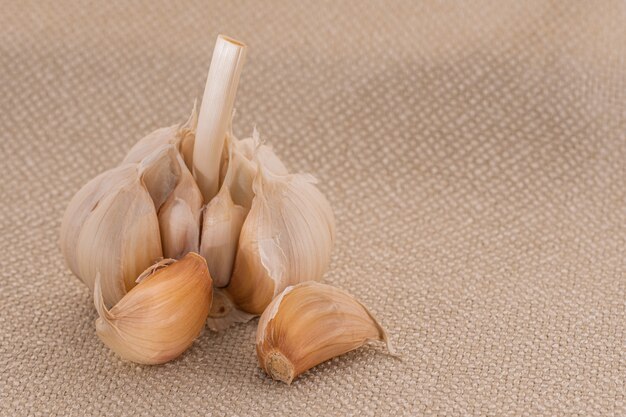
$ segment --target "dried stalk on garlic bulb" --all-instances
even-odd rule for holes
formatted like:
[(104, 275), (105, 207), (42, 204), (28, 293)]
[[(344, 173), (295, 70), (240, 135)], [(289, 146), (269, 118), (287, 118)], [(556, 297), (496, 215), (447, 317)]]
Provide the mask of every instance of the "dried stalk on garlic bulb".
[(193, 155), (193, 173), (206, 203), (210, 202), (213, 197), (217, 194), (219, 186), (221, 158), (227, 131), (231, 119), (238, 83), (245, 58), (246, 46), (242, 43), (224, 36), (220, 35), (216, 43), (207, 79), (199, 116)]
[(104, 173), (89, 182), (74, 196), (66, 210), (62, 223), (60, 243), (62, 251), (70, 269), (93, 291), (97, 272), (102, 276), (102, 292), (105, 303), (112, 305), (118, 302), (135, 284), (134, 279), (157, 259), (163, 256), (157, 211), (175, 187), (180, 175), (180, 168), (175, 148), (171, 145), (163, 145), (138, 164), (125, 164)]

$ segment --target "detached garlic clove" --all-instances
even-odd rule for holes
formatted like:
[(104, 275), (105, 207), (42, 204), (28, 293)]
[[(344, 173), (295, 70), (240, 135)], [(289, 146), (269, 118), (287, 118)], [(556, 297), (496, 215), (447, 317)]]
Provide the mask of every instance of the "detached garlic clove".
[(160, 206), (175, 186), (180, 172), (175, 150), (172, 145), (164, 145), (139, 164), (126, 164), (108, 171), (86, 184), (74, 197), (67, 208), (61, 228), (61, 248), (70, 268), (93, 291), (97, 272), (102, 275), (102, 294), (106, 303), (112, 305), (121, 299), (135, 284), (134, 279), (157, 259), (163, 256), (156, 207)]
[(180, 154), (178, 158), (181, 170), (180, 180), (168, 198), (159, 211), (158, 216), (164, 257), (179, 259), (187, 253), (199, 251), (200, 231), (200, 220), (203, 201), (201, 193)]
[(124, 359), (143, 364), (160, 364), (176, 358), (188, 348), (202, 331), (209, 311), (212, 297), (212, 284), (204, 258), (194, 253), (190, 253), (181, 260), (163, 267), (146, 277), (111, 309), (107, 310), (101, 291), (99, 278), (96, 284), (94, 294), (94, 301), (99, 317), (96, 321), (96, 330), (99, 337), (107, 346)]
[(346, 292), (332, 286), (314, 282), (306, 282), (286, 289), (270, 304), (261, 317), (258, 326), (256, 338), (257, 355), (261, 368), (273, 378), (289, 384), (299, 375), (311, 368), (332, 358), (358, 348), (370, 340), (377, 340), (386, 342), (388, 350), (393, 354), (386, 332), (366, 307)]
[(334, 217), (329, 203), (315, 185), (315, 179), (309, 175), (275, 175), (260, 166), (254, 184), (255, 197), (241, 231), (233, 274), (229, 286), (225, 288), (233, 303), (241, 310), (250, 314), (261, 314), (272, 299), (286, 287), (304, 281), (319, 280), (328, 268), (334, 237)]

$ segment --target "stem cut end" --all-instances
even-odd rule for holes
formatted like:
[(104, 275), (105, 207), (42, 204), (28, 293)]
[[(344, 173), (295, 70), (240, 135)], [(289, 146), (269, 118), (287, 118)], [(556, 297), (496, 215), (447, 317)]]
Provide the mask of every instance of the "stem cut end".
[(267, 356), (265, 366), (267, 372), (274, 380), (278, 380), (290, 384), (295, 376), (295, 370), (291, 361), (280, 352), (276, 350), (272, 350)]

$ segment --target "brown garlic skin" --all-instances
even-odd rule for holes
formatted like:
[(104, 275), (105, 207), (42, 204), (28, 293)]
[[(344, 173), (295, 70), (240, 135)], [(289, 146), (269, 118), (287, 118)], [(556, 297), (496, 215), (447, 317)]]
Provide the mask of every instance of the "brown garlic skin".
[(386, 341), (388, 350), (393, 354), (386, 332), (370, 312), (356, 299), (344, 291), (331, 286), (311, 281), (286, 288), (268, 307), (262, 315), (257, 329), (256, 344), (259, 365), (272, 378), (289, 384), (298, 376), (309, 369), (332, 358), (358, 348), (370, 340)]
[(188, 349), (204, 328), (212, 300), (212, 282), (205, 259), (196, 253), (189, 253), (181, 261), (164, 260), (151, 267), (139, 277), (140, 282), (131, 290), (111, 309), (107, 309), (102, 298), (99, 277), (96, 283), (94, 301), (99, 317), (96, 321), (96, 333), (103, 342), (123, 359), (142, 364), (161, 364), (176, 358)]

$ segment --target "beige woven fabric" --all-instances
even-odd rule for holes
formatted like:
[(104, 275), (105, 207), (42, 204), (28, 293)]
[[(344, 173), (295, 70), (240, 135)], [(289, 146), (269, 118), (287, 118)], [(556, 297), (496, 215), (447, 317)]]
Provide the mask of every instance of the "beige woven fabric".
[[(626, 406), (626, 7), (622, 1), (486, 1), (454, 2), (408, 1), (90, 2), (4, 0), (0, 14), (0, 415), (180, 415), (537, 416), (542, 415), (625, 416)], [(215, 37), (220, 31), (245, 41), (250, 47), (237, 101), (236, 134), (246, 136), (255, 123), (292, 170), (314, 172), (337, 213), (338, 239), (326, 282), (349, 290), (371, 308), (388, 330), (404, 361), (393, 360), (380, 346), (368, 346), (315, 368), (289, 386), (273, 382), (257, 367), (253, 342), (257, 321), (217, 334), (206, 331), (183, 357), (164, 366), (148, 367), (121, 362), (96, 338), (91, 294), (66, 268), (57, 245), (59, 222), (68, 200), (86, 180), (119, 162), (130, 145), (153, 129), (182, 121), (202, 91)]]

